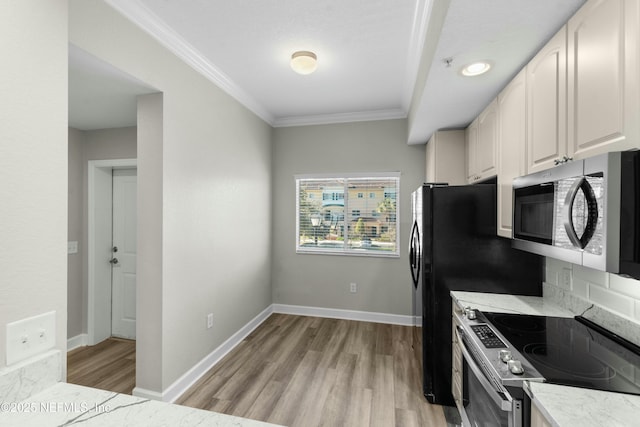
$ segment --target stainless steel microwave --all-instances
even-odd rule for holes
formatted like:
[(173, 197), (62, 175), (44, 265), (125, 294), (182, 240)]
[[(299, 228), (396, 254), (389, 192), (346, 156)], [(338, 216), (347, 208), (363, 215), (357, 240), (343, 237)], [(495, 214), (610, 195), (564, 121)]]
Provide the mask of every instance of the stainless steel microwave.
[(572, 161), (551, 169), (517, 178), (513, 182), (513, 246), (519, 249), (608, 272), (623, 274), (640, 279), (640, 151), (613, 152), (582, 160)]

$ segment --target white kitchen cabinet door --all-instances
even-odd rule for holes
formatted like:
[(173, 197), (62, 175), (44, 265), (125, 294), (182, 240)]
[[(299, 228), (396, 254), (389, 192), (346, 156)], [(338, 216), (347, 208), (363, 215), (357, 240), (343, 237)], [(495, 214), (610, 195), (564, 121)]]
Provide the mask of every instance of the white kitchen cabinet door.
[(460, 325), (456, 317), (456, 313), (459, 315), (463, 312), (454, 300), (452, 303), (452, 378), (452, 393), (456, 407), (460, 410), (463, 408), (463, 396), (462, 392), (463, 382), (462, 378), (463, 376), (463, 357), (461, 347), (463, 344), (458, 341), (457, 332), (457, 327)]
[(531, 406), (531, 416), (530, 423), (531, 427), (551, 427), (552, 425), (545, 417), (542, 413), (538, 406), (538, 401), (532, 401)]
[(566, 27), (563, 27), (536, 55), (526, 67), (527, 93), (527, 173), (537, 172), (554, 166), (556, 160), (561, 160), (567, 153), (566, 140), (566, 72)]
[(478, 131), (478, 120), (477, 118), (465, 129), (465, 150), (467, 183), (472, 183), (476, 181), (478, 176), (476, 163), (477, 159)]
[(474, 183), (496, 175), (497, 122), (497, 99), (494, 99), (467, 128), (466, 133), (467, 183)]
[(639, 105), (640, 99), (639, 82), (640, 78), (638, 33), (639, 29), (639, 2), (635, 0), (590, 0), (568, 21), (568, 129), (569, 157), (583, 158), (610, 151), (619, 151), (639, 147), (640, 110)]
[(514, 178), (525, 174), (526, 164), (526, 74), (523, 69), (498, 96), (498, 134), (497, 199), (498, 203), (497, 216), (497, 234), (503, 237), (512, 238), (512, 182)]
[(498, 119), (498, 112), (497, 99), (494, 99), (478, 117), (478, 132), (476, 156), (476, 162), (477, 172), (480, 180), (496, 175), (496, 151), (497, 147)]

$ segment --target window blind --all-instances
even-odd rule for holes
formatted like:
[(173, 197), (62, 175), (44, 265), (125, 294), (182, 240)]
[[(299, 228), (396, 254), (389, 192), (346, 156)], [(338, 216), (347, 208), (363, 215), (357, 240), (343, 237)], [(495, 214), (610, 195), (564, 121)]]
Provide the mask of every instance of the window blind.
[(297, 235), (296, 246), (297, 253), (323, 253), (352, 255), (399, 256), (398, 206), (400, 175), (396, 173), (390, 174), (345, 175), (339, 176), (296, 176)]

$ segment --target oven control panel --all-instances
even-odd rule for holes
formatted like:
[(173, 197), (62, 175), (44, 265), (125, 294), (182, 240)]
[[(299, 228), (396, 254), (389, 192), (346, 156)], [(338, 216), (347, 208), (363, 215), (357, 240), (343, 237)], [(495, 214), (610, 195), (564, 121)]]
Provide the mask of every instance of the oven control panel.
[(490, 327), (486, 324), (480, 324), (476, 325), (471, 325), (470, 327), (483, 345), (487, 348), (507, 348), (506, 344), (500, 339)]
[(490, 322), (481, 311), (475, 309), (476, 319), (471, 319), (456, 313), (456, 318), (460, 324), (460, 328), (463, 356), (466, 348), (469, 354), (469, 359), (465, 354), (464, 358), (480, 368), (481, 372), (487, 377), (492, 384), (499, 384), (501, 386), (521, 387), (523, 380), (536, 381), (544, 381), (544, 377), (526, 360)]

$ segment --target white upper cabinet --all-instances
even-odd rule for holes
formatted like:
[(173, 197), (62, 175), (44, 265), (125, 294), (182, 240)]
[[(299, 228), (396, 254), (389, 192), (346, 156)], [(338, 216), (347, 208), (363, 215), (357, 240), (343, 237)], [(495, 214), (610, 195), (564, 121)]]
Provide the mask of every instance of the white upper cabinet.
[(567, 74), (566, 61), (566, 27), (563, 27), (530, 62), (526, 67), (528, 128), (527, 137), (527, 174), (550, 168), (555, 165), (555, 161), (563, 158), (567, 154), (566, 139), (566, 78)]
[(523, 69), (498, 96), (498, 131), (497, 200), (498, 204), (497, 215), (497, 234), (508, 238), (512, 238), (512, 183), (513, 179), (526, 173), (526, 74)]
[(426, 147), (426, 182), (443, 182), (452, 185), (462, 185), (466, 183), (466, 179), (464, 162), (465, 152), (465, 130), (436, 131), (429, 140)]
[(568, 155), (579, 159), (610, 151), (617, 151), (640, 147), (640, 110), (639, 105), (640, 99), (639, 82), (640, 78), (638, 33), (639, 29), (639, 0), (590, 0), (568, 21), (568, 54), (567, 58), (568, 80)]
[(467, 179), (470, 184), (496, 175), (496, 159), (497, 137), (498, 128), (497, 121), (497, 99), (493, 100), (470, 126), (467, 130)]
[(496, 175), (496, 159), (497, 137), (498, 127), (497, 123), (498, 119), (498, 114), (497, 101), (494, 99), (480, 115), (478, 121), (478, 139), (477, 162), (477, 166), (481, 179)]

